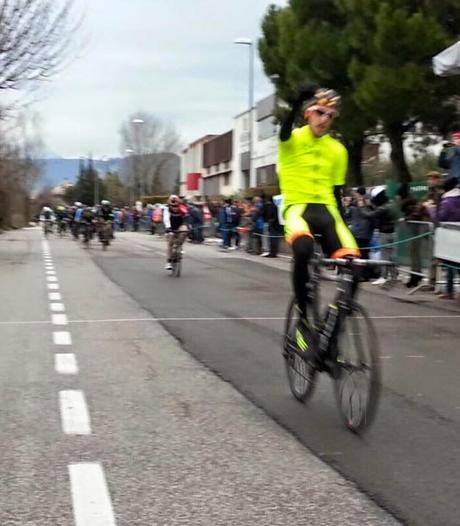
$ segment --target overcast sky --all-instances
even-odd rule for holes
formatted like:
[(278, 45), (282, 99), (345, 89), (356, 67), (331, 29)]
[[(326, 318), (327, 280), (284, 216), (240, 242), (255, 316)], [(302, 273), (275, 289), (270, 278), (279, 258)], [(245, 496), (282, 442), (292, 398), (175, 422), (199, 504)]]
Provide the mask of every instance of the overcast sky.
[[(42, 116), (44, 140), (48, 151), (63, 157), (79, 157), (92, 153), (95, 158), (120, 155), (119, 129), (122, 121), (138, 110), (148, 111), (174, 123), (185, 144), (207, 133), (221, 133), (231, 129), (233, 117), (247, 108), (248, 94), (248, 47), (233, 44), (236, 37), (259, 38), (261, 20), (270, 3), (285, 5), (287, 0), (153, 0), (75, 0), (76, 4), (86, 10), (84, 33), (88, 35), (88, 41), (81, 56), (40, 90), (40, 98), (34, 107)], [(271, 93), (272, 89), (257, 58), (256, 62), (255, 91), (256, 100)]]

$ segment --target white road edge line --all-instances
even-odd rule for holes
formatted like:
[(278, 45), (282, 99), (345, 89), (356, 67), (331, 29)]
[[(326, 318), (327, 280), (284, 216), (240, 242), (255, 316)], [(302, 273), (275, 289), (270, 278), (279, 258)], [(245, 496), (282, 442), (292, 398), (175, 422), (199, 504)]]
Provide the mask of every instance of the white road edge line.
[(59, 397), (62, 429), (65, 434), (76, 435), (87, 435), (91, 434), (90, 418), (84, 394), (81, 390), (66, 390), (59, 392)]
[(116, 526), (115, 517), (106, 479), (102, 465), (99, 463), (73, 463), (68, 466), (69, 474), (74, 518), (76, 526)]
[[(193, 317), (175, 317), (153, 318), (119, 318), (97, 319), (84, 319), (68, 320), (66, 314), (53, 314), (52, 321), (40, 320), (31, 320), (27, 321), (23, 320), (15, 321), (0, 321), (0, 325), (31, 325), (52, 323), (59, 325), (75, 324), (118, 323), (141, 322), (189, 321), (212, 321), (216, 322), (223, 321), (280, 321), (285, 320), (285, 317)], [(438, 319), (459, 319), (460, 315), (446, 315), (424, 316), (370, 316), (370, 319), (377, 320), (398, 319), (402, 318), (407, 319), (429, 318)], [(59, 286), (54, 284), (48, 284), (48, 289), (59, 289)], [(57, 322), (53, 321), (55, 315)]]
[(55, 353), (55, 369), (58, 374), (69, 375), (74, 375), (78, 374), (79, 370), (75, 354), (71, 353)]
[[(93, 323), (144, 322), (151, 321), (155, 322), (164, 321), (237, 321), (239, 320), (244, 321), (285, 320), (284, 316), (279, 317), (275, 316), (249, 316), (247, 317), (174, 317), (142, 318), (116, 318), (110, 319), (70, 320), (69, 323)], [(460, 318), (460, 315), (442, 315), (428, 316), (409, 315), (405, 316), (370, 316), (369, 319), (380, 320), (390, 320), (403, 318), (406, 319), (431, 318), (440, 319), (453, 319)]]

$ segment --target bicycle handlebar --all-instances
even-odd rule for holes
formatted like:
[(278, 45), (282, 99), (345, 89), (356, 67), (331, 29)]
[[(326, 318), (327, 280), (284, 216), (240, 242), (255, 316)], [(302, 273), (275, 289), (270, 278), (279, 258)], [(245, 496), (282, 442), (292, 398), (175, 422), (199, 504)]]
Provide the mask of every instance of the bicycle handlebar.
[(354, 267), (387, 266), (393, 266), (396, 264), (394, 262), (387, 260), (370, 260), (358, 258), (339, 258), (335, 259), (331, 258), (323, 258), (318, 262), (323, 266), (328, 266), (333, 265), (339, 267), (347, 267), (351, 268)]

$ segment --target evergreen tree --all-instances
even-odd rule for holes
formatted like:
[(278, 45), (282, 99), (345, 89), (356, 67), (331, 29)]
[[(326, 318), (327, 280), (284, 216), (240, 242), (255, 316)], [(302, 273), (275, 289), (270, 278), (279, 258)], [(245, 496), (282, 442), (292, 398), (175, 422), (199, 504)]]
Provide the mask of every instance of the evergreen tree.
[(381, 123), (392, 147), (391, 158), (399, 181), (410, 180), (410, 173), (404, 157), (403, 146), (404, 135), (416, 121), (421, 121), (430, 129), (438, 129), (444, 132), (455, 122), (456, 114), (453, 104), (453, 95), (459, 94), (460, 82), (457, 78), (435, 78), (431, 68), (431, 57), (454, 42), (460, 25), (460, 1), (454, 0), (291, 0), (286, 8), (270, 6), (262, 23), (263, 38), (259, 41), (259, 50), (266, 74), (276, 79), (277, 96), (286, 101), (291, 100), (299, 81), (309, 80), (337, 90), (343, 97), (343, 106), (337, 127), (349, 152), (351, 180), (358, 185), (361, 181), (361, 153), (366, 132), (371, 132), (377, 123)]
[(441, 79), (434, 76), (431, 65), (431, 60), (433, 56), (456, 40), (460, 21), (460, 2), (456, 0), (337, 0), (347, 21), (346, 35), (354, 54), (348, 70), (354, 87), (354, 101), (363, 112), (374, 115), (382, 124), (391, 144), (391, 158), (399, 180), (408, 181), (411, 177), (403, 152), (404, 135), (417, 120), (444, 130), (455, 120), (455, 111), (451, 97), (459, 92), (460, 83), (458, 79)]
[[(79, 170), (79, 174), (75, 185), (66, 192), (66, 199), (72, 203), (76, 201), (79, 201), (87, 205), (94, 205), (95, 183), (95, 179), (98, 175), (93, 166), (91, 158), (88, 162), (88, 166), (85, 166), (84, 161), (80, 159)], [(101, 181), (99, 178), (99, 189), (103, 186)]]
[(349, 177), (353, 184), (362, 185), (362, 172), (361, 167), (364, 132), (376, 123), (376, 119), (358, 109), (353, 96), (353, 86), (348, 75), (348, 69), (351, 59), (351, 50), (345, 30), (346, 18), (334, 0), (292, 0), (289, 7), (283, 8), (271, 6), (262, 23), (263, 38), (259, 42), (259, 49), (266, 73), (270, 76), (276, 78), (277, 95), (288, 102), (294, 97), (299, 83), (306, 80), (315, 82), (322, 86), (334, 89), (340, 93), (343, 101), (341, 115), (336, 123), (336, 127), (349, 153)]

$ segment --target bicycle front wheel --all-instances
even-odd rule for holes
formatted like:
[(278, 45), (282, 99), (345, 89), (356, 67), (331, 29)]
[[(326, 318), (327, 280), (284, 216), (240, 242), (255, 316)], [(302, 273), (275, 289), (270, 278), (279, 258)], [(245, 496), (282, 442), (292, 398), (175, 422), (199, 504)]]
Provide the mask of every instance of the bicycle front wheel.
[(298, 312), (294, 297), (289, 304), (286, 317), (283, 344), (285, 363), (289, 386), (294, 397), (301, 402), (304, 403), (312, 396), (316, 382), (316, 378), (317, 370), (309, 363), (300, 356), (296, 350), (296, 342), (295, 333), (299, 318)]
[(334, 382), (336, 398), (339, 412), (347, 428), (356, 433), (361, 433), (367, 429), (374, 420), (380, 396), (381, 387), (380, 356), (378, 338), (372, 322), (364, 309), (359, 304), (354, 303), (350, 314), (342, 320), (342, 325), (337, 344), (337, 361), (340, 372)]

